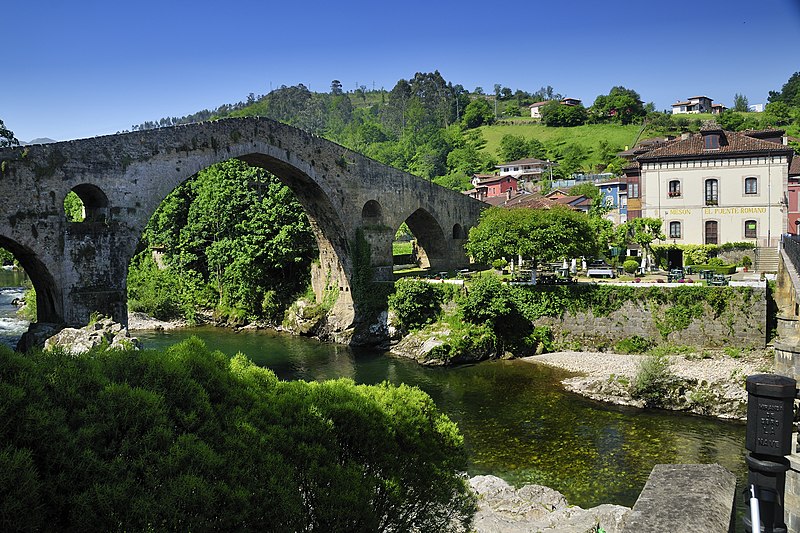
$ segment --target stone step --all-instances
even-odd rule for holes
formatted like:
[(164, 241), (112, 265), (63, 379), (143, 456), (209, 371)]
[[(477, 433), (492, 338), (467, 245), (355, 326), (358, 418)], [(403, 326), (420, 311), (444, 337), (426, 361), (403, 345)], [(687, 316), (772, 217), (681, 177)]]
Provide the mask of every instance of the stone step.
[(754, 270), (760, 272), (777, 272), (778, 266), (778, 252), (777, 248), (771, 247), (759, 247), (754, 250), (755, 259), (754, 264)]

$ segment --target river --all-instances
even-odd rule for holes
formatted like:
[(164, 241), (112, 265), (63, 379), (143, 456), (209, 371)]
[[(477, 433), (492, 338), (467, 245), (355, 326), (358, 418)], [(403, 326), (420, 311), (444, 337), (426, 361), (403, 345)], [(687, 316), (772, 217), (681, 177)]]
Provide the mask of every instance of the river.
[[(559, 382), (566, 372), (521, 361), (495, 361), (452, 368), (426, 368), (407, 360), (376, 351), (328, 344), (274, 332), (258, 331), (234, 332), (226, 329), (202, 327), (165, 333), (136, 332), (146, 348), (162, 348), (195, 334), (211, 347), (232, 355), (241, 351), (258, 364), (272, 369), (282, 379), (320, 380), (347, 377), (359, 383), (373, 384), (385, 381), (415, 385), (431, 395), (438, 406), (458, 424), (464, 436), (470, 461), (469, 474), (494, 474), (516, 485), (539, 482), (563, 493), (570, 503), (586, 508), (603, 503), (633, 505), (653, 466), (659, 463), (718, 463), (735, 473), (741, 486), (746, 478), (744, 459), (744, 424), (654, 410), (645, 410), (605, 405), (564, 391)], [(25, 329), (25, 323), (14, 318), (10, 300), (22, 294), (21, 288), (0, 289), (0, 333), (8, 344)], [(0, 285), (22, 282), (22, 277), (10, 278), (7, 272), (0, 271)]]

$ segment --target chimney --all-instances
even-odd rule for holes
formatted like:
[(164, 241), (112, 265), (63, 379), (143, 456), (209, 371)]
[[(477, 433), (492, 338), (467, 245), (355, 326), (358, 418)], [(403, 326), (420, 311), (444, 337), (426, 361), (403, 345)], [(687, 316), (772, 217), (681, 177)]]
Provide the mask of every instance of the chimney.
[(785, 146), (789, 145), (788, 144), (788, 137), (787, 135), (783, 135), (782, 138), (782, 144)]
[(685, 140), (689, 139), (690, 135), (690, 133), (689, 132), (685, 132), (681, 134), (681, 140)]

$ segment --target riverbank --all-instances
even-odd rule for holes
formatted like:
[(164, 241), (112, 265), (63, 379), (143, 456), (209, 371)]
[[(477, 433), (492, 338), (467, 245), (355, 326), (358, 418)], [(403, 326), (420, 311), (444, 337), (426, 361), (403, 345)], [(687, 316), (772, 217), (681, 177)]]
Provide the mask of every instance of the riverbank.
[[(743, 386), (747, 375), (773, 371), (772, 349), (747, 353), (733, 357), (720, 353), (706, 352), (702, 354), (674, 355), (664, 356), (670, 374), (667, 388), (663, 391), (664, 403), (659, 407), (728, 419), (745, 420), (747, 394)], [(647, 402), (631, 395), (632, 386), (642, 362), (649, 356), (616, 354), (604, 352), (586, 352), (562, 351), (522, 358), (526, 362), (551, 366), (579, 374), (561, 381), (567, 390), (602, 402), (639, 407), (645, 407)]]

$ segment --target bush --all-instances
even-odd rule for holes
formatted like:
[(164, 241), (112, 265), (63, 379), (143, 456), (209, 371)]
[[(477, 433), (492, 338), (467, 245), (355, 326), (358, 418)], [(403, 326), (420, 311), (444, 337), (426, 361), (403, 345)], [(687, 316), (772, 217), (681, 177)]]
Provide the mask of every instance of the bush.
[(639, 267), (639, 263), (637, 261), (630, 259), (624, 261), (623, 265), (623, 269), (626, 273), (631, 274), (635, 273)]
[(744, 257), (743, 255), (741, 262), (743, 267), (750, 268), (748, 267), (752, 266), (752, 261), (750, 257), (746, 255)]
[(667, 356), (658, 354), (645, 357), (640, 363), (639, 368), (631, 386), (631, 396), (636, 399), (640, 399), (644, 401), (646, 406), (655, 407), (664, 405), (669, 393), (671, 385), (675, 378), (670, 368), (670, 362)]
[(395, 292), (388, 297), (388, 305), (394, 311), (401, 326), (406, 329), (414, 329), (434, 321), (440, 312), (443, 299), (444, 292), (439, 285), (407, 278), (401, 278), (395, 284)]
[(474, 497), (460, 472), (466, 468), (465, 450), (456, 425), (438, 411), (429, 396), (414, 387), (388, 385), (362, 386), (345, 379), (316, 383), (279, 381), (270, 370), (257, 367), (240, 355), (231, 359), (193, 339), (163, 351), (113, 352), (96, 350), (77, 357), (60, 351), (17, 354), (0, 346), (0, 472), (0, 526), (1, 530), (116, 531), (207, 531), (214, 530), (311, 531), (410, 531), (468, 530), (475, 507)]
[(615, 348), (615, 352), (623, 354), (639, 354), (647, 352), (654, 344), (652, 340), (636, 335), (624, 339), (616, 343)]

